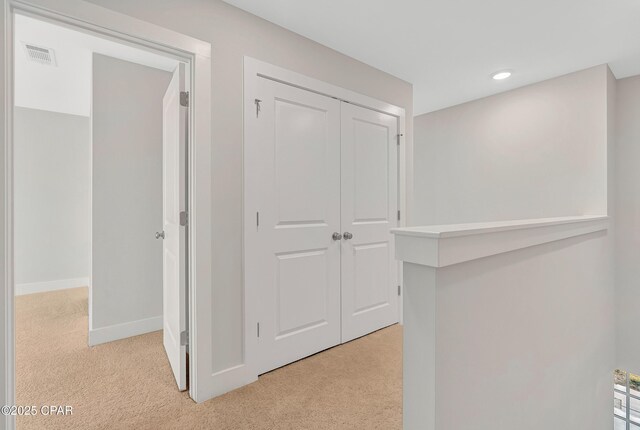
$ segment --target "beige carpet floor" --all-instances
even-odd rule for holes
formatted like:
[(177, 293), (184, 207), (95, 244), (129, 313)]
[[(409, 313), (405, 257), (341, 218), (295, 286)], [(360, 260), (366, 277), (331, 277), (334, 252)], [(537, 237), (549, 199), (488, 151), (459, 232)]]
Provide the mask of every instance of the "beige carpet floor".
[(178, 392), (163, 349), (161, 331), (90, 348), (87, 344), (87, 290), (82, 288), (17, 297), (16, 309), (17, 345), (17, 405), (73, 405), (73, 416), (45, 417), (18, 417), (18, 430), (73, 429), (293, 429), (381, 429), (388, 430), (401, 429), (401, 361), (402, 330), (398, 325), (390, 327), (263, 375), (257, 382), (201, 404), (194, 403), (187, 394)]

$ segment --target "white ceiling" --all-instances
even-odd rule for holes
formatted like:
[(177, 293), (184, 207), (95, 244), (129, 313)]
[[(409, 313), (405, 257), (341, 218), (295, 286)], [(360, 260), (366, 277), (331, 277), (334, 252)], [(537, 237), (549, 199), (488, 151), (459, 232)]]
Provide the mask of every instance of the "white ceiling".
[[(174, 70), (178, 62), (173, 59), (144, 50), (138, 49), (67, 28), (21, 15), (15, 16), (15, 105), (25, 107), (84, 116), (89, 116), (91, 108), (92, 56), (93, 52), (168, 71)], [(28, 59), (23, 43), (33, 44), (54, 50), (57, 63), (56, 67), (33, 62)]]
[[(311, 1), (289, 0), (224, 0), (229, 3), (414, 84), (414, 114), (420, 114), (461, 103), (600, 64), (609, 63), (617, 78), (640, 74), (640, 0), (333, 0)], [(513, 69), (514, 75), (505, 81), (495, 81), (490, 78), (491, 73), (503, 69)]]

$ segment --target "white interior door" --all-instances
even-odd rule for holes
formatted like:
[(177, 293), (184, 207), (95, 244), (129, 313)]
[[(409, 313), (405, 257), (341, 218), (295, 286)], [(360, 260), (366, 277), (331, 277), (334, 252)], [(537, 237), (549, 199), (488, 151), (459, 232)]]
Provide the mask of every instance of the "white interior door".
[(336, 345), (340, 343), (340, 240), (332, 236), (340, 231), (340, 105), (338, 100), (265, 79), (260, 79), (260, 110), (248, 121), (257, 121), (259, 130), (253, 146), (246, 149), (251, 155), (245, 168), (249, 169), (251, 201), (255, 202), (256, 218), (255, 228), (246, 228), (245, 233), (256, 252), (248, 256), (247, 281), (257, 283), (261, 292), (258, 322), (258, 371), (262, 373)]
[(342, 212), (342, 342), (348, 341), (397, 322), (399, 317), (398, 296), (398, 267), (394, 254), (394, 241), (389, 229), (397, 226), (398, 197), (397, 118), (392, 116), (342, 102), (341, 119), (342, 184), (341, 188)]
[(179, 389), (186, 390), (187, 386), (186, 370), (187, 362), (186, 340), (183, 335), (187, 328), (186, 273), (186, 224), (186, 219), (182, 219), (181, 212), (186, 212), (186, 145), (188, 108), (181, 103), (181, 93), (185, 91), (185, 64), (179, 64), (175, 71), (163, 99), (163, 247), (163, 344)]

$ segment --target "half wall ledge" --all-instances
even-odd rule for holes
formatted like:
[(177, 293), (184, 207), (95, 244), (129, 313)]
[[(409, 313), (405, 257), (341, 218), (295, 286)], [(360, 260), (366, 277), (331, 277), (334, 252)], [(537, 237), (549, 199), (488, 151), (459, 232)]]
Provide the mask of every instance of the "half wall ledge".
[(605, 215), (593, 215), (591, 216), (579, 216), (518, 220), (498, 222), (423, 226), (392, 229), (396, 242), (396, 258), (405, 262), (439, 268), (511, 251), (608, 229), (609, 225), (609, 217)]

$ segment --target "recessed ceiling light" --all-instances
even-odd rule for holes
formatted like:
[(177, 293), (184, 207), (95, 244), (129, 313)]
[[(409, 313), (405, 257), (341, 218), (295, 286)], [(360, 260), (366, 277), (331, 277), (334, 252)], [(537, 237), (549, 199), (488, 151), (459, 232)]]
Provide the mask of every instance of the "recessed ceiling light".
[(503, 71), (496, 72), (493, 74), (492, 75), (492, 79), (497, 80), (503, 80), (509, 78), (512, 74), (512, 72), (507, 70), (503, 70)]

